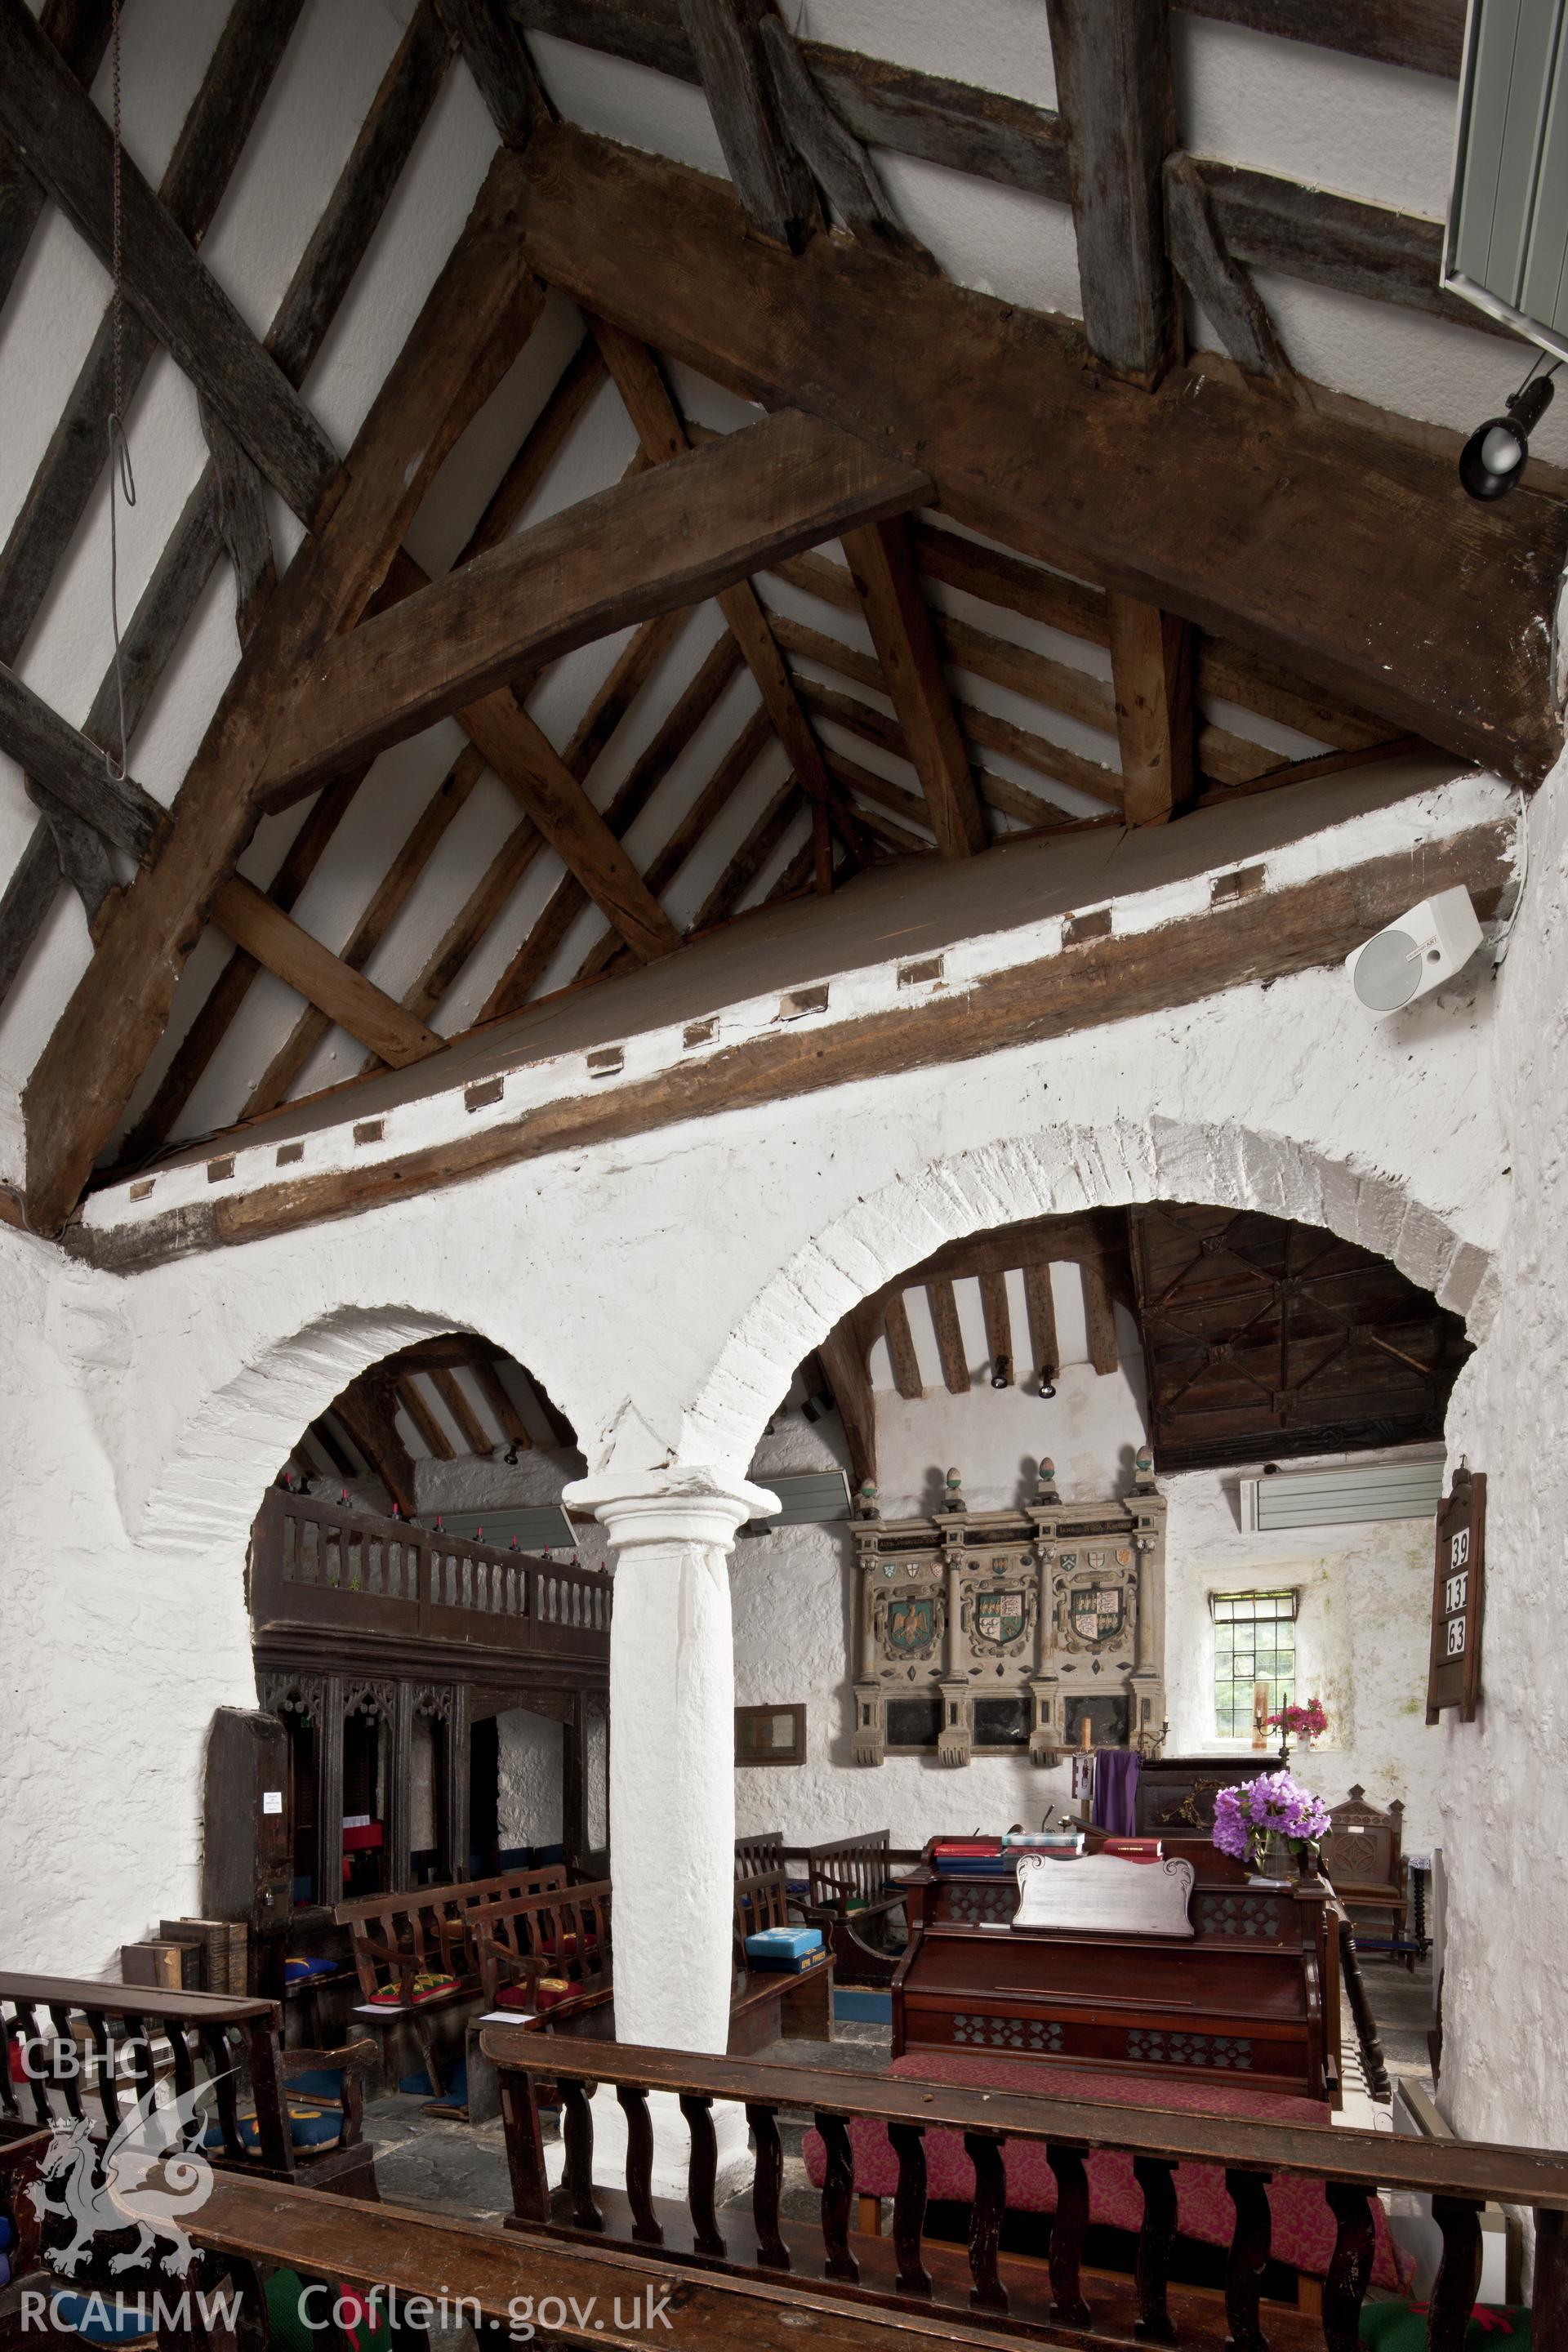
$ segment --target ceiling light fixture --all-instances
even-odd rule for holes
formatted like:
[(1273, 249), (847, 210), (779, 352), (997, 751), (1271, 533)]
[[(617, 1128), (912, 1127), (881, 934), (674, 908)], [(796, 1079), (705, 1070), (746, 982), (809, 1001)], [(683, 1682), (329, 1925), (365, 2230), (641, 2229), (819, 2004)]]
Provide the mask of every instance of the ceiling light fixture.
[(1039, 1381), (1039, 1395), (1044, 1400), (1051, 1400), (1057, 1395), (1055, 1384), (1056, 1370), (1054, 1366), (1046, 1365), (1041, 1367)]
[(1544, 375), (1535, 375), (1533, 368), (1522, 385), (1506, 403), (1506, 414), (1486, 420), (1468, 437), (1458, 461), (1459, 478), (1468, 496), (1479, 501), (1492, 501), (1509, 493), (1519, 480), (1529, 451), (1529, 439), (1552, 400), (1554, 389), (1552, 378), (1561, 362), (1555, 362)]
[(1011, 1384), (1010, 1360), (1005, 1353), (995, 1359), (994, 1368), (990, 1383), (994, 1390), (1004, 1390)]

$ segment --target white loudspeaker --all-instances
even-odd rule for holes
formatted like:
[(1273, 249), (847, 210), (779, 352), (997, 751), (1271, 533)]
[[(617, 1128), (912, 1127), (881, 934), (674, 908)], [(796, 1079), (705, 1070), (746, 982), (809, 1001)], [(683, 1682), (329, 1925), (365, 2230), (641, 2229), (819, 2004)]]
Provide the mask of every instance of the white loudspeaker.
[(1443, 984), (1460, 970), (1481, 942), (1481, 929), (1467, 889), (1458, 885), (1427, 898), (1351, 953), (1345, 966), (1356, 996), (1370, 1011), (1381, 1014), (1391, 1013)]

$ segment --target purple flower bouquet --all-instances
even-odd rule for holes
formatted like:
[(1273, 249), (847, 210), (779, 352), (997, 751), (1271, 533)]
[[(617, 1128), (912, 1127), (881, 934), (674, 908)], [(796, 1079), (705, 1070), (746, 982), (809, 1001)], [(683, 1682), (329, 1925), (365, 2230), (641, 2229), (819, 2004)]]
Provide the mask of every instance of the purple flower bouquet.
[(1213, 1839), (1215, 1847), (1261, 1872), (1268, 1841), (1275, 1836), (1300, 1849), (1324, 1835), (1331, 1825), (1329, 1811), (1317, 1796), (1299, 1784), (1286, 1769), (1219, 1791), (1215, 1798)]

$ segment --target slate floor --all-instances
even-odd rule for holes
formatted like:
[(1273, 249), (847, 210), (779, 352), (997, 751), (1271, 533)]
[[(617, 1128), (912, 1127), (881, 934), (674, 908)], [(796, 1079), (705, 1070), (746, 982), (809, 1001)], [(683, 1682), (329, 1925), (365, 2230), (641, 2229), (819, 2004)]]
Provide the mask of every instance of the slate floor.
[[(427, 2116), (418, 2096), (393, 2095), (367, 2103), (365, 2130), (376, 2149), (377, 2177), (384, 2200), (497, 2222), (510, 2210), (510, 2191), (500, 2121), (472, 2126)], [(1430, 1965), (1418, 1966), (1414, 1975), (1386, 1960), (1368, 1959), (1363, 1973), (1390, 2073), (1429, 2080), (1430, 2066), (1426, 2040), (1433, 2000)], [(888, 2063), (891, 2031), (883, 2025), (840, 2021), (830, 2042), (780, 2042), (758, 2053), (760, 2061), (877, 2073)], [(816, 2216), (816, 2193), (809, 2189), (798, 2151), (805, 2123), (781, 2126), (785, 2153), (784, 2212), (808, 2221)]]
[[(365, 2134), (376, 2149), (376, 2176), (384, 2201), (462, 2215), (481, 2221), (498, 2221), (511, 2209), (502, 2126), (499, 2120), (476, 2126), (428, 2116), (422, 2097), (397, 2094), (366, 2102)], [(815, 2065), (875, 2073), (887, 2064), (891, 2033), (887, 2027), (847, 2022), (837, 2024), (832, 2042), (780, 2042), (757, 2053), (761, 2062)], [(797, 2152), (803, 2125), (782, 2129), (786, 2157), (786, 2208), (800, 2196), (811, 2200), (805, 2210), (815, 2213), (815, 2194), (806, 2189)]]

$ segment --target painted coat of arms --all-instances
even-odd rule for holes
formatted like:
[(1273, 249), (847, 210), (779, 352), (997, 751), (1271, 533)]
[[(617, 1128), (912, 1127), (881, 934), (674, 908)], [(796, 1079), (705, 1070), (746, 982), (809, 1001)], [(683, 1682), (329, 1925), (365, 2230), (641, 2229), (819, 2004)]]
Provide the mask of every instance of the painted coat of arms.
[(1073, 1588), (1068, 1595), (1068, 1616), (1072, 1633), (1081, 1643), (1093, 1648), (1115, 1640), (1123, 1630), (1126, 1610), (1126, 1591), (1121, 1584), (1102, 1584), (1097, 1580)]
[(973, 1607), (973, 1633), (976, 1640), (999, 1649), (1015, 1641), (1024, 1630), (1026, 1620), (1026, 1593), (1022, 1588), (981, 1591), (975, 1597)]
[(902, 1596), (889, 1600), (885, 1621), (885, 1638), (889, 1651), (905, 1655), (915, 1654), (929, 1649), (935, 1637), (935, 1602), (932, 1597)]

